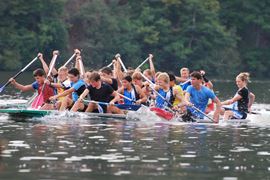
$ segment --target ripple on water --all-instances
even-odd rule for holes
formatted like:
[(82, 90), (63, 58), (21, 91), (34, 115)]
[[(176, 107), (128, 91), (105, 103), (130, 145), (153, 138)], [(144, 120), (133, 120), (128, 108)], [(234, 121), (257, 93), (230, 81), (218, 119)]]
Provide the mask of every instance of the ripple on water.
[(235, 177), (223, 177), (223, 180), (237, 180), (239, 178)]
[(24, 157), (20, 158), (21, 161), (25, 161), (38, 160), (58, 160), (58, 158), (56, 157), (50, 157), (36, 156), (26, 156), (28, 157)]
[(260, 151), (262, 152), (257, 152), (257, 155), (264, 156), (270, 156), (270, 153), (266, 151)]

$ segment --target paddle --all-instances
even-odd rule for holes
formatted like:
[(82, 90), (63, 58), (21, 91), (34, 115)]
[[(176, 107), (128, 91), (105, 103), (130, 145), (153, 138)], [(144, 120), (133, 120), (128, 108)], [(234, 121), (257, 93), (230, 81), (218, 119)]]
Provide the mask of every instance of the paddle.
[[(115, 104), (113, 105), (121, 109), (128, 110), (136, 111), (137, 110), (142, 106), (138, 105), (131, 105), (119, 104)], [(106, 102), (102, 102), (90, 100), (87, 100), (83, 99), (84, 102), (89, 103), (94, 103), (104, 105), (108, 105), (106, 106), (110, 105), (110, 104)]]
[(63, 66), (67, 66), (73, 59), (75, 56), (81, 52), (82, 52), (82, 48), (80, 51), (76, 49), (74, 50), (75, 52), (74, 53), (67, 61)]
[(112, 62), (108, 65), (107, 66), (107, 67), (111, 67), (113, 64), (113, 62)]
[(213, 122), (214, 122), (214, 119), (209, 116), (196, 107), (197, 106), (192, 105), (191, 108), (192, 108), (205, 116)]
[(66, 67), (73, 59), (76, 55), (76, 53), (74, 53), (67, 61), (63, 66), (65, 66)]
[(116, 57), (117, 61), (118, 59), (121, 65), (124, 70), (124, 72), (127, 72), (127, 70), (121, 59), (121, 55), (119, 53), (115, 55), (115, 59)]
[[(32, 64), (40, 57), (38, 56), (36, 56), (33, 60), (22, 69), (16, 74), (11, 78), (15, 79), (21, 74)], [(0, 94), (4, 89), (4, 88), (10, 84), (12, 82), (8, 81), (0, 88)]]
[(146, 63), (149, 59), (149, 57), (143, 61), (135, 70), (137, 70)]
[(53, 56), (52, 62), (45, 80), (40, 93), (37, 98), (33, 101), (32, 106), (32, 108), (36, 109), (40, 107), (44, 102), (43, 92), (45, 88), (46, 83), (45, 83), (48, 79), (55, 65), (55, 64), (58, 54), (57, 54)]

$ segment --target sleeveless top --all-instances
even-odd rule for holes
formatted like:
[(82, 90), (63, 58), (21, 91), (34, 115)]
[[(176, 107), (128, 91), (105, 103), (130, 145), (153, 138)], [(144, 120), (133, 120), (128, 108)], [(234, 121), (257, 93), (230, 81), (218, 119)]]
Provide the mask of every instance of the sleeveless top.
[[(171, 105), (167, 102), (170, 102), (172, 104), (174, 100), (174, 98), (172, 88), (170, 88), (169, 91), (165, 92), (163, 89), (159, 89), (157, 92), (164, 98), (161, 98), (158, 94), (157, 96), (155, 104), (156, 107), (161, 108), (170, 107)], [(166, 101), (164, 100), (165, 98), (166, 100)]]
[(132, 100), (134, 100), (132, 101), (131, 101), (126, 98), (124, 98), (124, 104), (134, 104), (134, 101), (135, 101), (139, 99), (140, 99), (139, 95), (136, 90), (135, 85), (131, 84), (132, 86), (132, 87), (131, 91), (129, 91), (126, 89), (124, 89), (124, 91), (123, 95), (126, 97), (130, 98)]

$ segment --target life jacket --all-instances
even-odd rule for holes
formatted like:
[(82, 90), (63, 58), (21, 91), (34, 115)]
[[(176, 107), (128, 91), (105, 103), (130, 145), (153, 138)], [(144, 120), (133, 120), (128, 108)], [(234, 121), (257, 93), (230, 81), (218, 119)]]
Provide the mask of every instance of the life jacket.
[(54, 91), (52, 87), (51, 87), (47, 84), (45, 84), (45, 86), (43, 90), (43, 93), (42, 91), (43, 83), (41, 86), (39, 83), (38, 92), (39, 95), (42, 93), (44, 103), (48, 103), (50, 100), (48, 99), (52, 96), (54, 96)]
[[(160, 108), (171, 107), (172, 104), (174, 100), (172, 88), (170, 88), (169, 91), (165, 92), (163, 89), (159, 89), (158, 92), (163, 98), (161, 98), (158, 94), (157, 96), (155, 104), (156, 107)], [(166, 100), (166, 101), (164, 100), (165, 98)]]
[(124, 89), (124, 91), (123, 95), (126, 97), (130, 98), (132, 100), (134, 101), (127, 100), (129, 99), (125, 98), (124, 99), (124, 104), (134, 104), (134, 102), (132, 102), (137, 100), (140, 99), (139, 94), (137, 92), (134, 84), (131, 84), (132, 88), (131, 91), (129, 91), (126, 89)]

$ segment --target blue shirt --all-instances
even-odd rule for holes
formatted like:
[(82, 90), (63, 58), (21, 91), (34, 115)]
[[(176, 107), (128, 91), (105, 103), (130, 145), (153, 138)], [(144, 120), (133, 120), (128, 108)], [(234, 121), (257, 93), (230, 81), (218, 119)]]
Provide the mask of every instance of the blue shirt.
[(79, 79), (76, 83), (72, 82), (71, 83), (71, 87), (75, 89), (75, 90), (72, 94), (72, 99), (75, 103), (77, 101), (79, 97), (83, 92), (86, 88), (85, 83), (84, 81), (80, 79), (80, 81)]
[[(200, 90), (196, 90), (193, 86), (189, 86), (186, 91), (187, 92), (190, 94), (190, 101), (192, 104), (203, 112), (205, 112), (206, 106), (207, 108), (208, 100), (210, 99), (214, 100), (216, 97), (216, 95), (208, 88), (202, 85)], [(199, 118), (203, 118), (204, 116), (204, 115), (196, 111), (192, 108), (189, 108), (193, 115)]]

